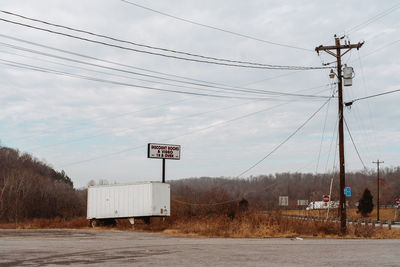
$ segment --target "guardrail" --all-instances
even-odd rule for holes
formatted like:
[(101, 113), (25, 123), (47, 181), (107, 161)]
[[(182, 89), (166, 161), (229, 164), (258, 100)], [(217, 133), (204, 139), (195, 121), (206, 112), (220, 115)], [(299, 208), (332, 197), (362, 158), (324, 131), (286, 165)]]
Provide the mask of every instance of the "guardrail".
[[(367, 226), (369, 225), (373, 227), (379, 226), (382, 227), (388, 227), (390, 230), (393, 226), (391, 225), (400, 226), (400, 222), (394, 222), (390, 220), (382, 220), (380, 221), (368, 219), (358, 219), (348, 218), (346, 221), (347, 224), (354, 224)], [(327, 221), (339, 223), (340, 222), (340, 218), (336, 217), (330, 217), (327, 219), (326, 217), (316, 216), (308, 216), (292, 215), (286, 214), (266, 213), (262, 213), (261, 215), (277, 217), (282, 217), (302, 220), (309, 221)]]

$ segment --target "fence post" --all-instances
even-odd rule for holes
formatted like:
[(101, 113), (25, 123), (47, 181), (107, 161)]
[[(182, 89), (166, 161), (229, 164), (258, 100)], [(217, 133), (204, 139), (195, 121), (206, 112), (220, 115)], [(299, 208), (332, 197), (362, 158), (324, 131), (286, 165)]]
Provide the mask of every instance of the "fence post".
[(388, 229), (391, 230), (392, 223), (389, 219), (388, 224)]

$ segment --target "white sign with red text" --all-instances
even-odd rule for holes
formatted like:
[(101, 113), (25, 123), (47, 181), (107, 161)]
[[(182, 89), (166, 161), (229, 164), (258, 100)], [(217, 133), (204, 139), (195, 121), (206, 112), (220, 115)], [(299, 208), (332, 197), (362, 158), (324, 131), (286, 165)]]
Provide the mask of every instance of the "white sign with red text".
[(181, 145), (161, 144), (153, 143), (149, 143), (148, 146), (148, 158), (169, 159), (180, 160)]

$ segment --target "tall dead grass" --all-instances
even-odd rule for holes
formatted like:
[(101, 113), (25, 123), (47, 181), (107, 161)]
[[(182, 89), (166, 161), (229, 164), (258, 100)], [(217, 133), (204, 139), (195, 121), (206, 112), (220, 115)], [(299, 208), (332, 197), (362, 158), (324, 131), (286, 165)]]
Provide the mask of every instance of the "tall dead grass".
[(226, 216), (211, 216), (195, 217), (178, 219), (170, 223), (169, 228), (165, 232), (169, 234), (197, 236), (212, 237), (256, 238), (293, 237), (301, 236), (303, 237), (360, 238), (400, 238), (400, 230), (396, 229), (390, 230), (383, 228), (368, 226), (348, 225), (348, 233), (344, 236), (340, 235), (339, 223), (328, 221), (314, 221), (280, 217), (278, 216), (266, 216), (253, 213), (247, 213), (232, 219)]
[[(302, 220), (277, 216), (266, 216), (258, 214), (254, 212), (247, 212), (239, 215), (234, 218), (224, 215), (215, 215), (178, 217), (174, 216), (165, 220), (161, 218), (152, 218), (150, 224), (146, 224), (141, 220), (135, 220), (135, 228), (132, 227), (128, 220), (117, 220), (116, 227), (100, 227), (96, 229), (111, 229), (127, 231), (136, 231), (159, 232), (172, 235), (198, 237), (252, 238), (275, 238), (282, 237), (291, 238), (299, 236), (303, 237), (324, 238), (393, 238), (400, 239), (400, 229), (394, 229), (381, 228), (378, 226), (351, 224), (348, 225), (348, 233), (344, 236), (339, 235), (339, 223), (330, 221), (318, 221)], [(38, 219), (18, 224), (0, 224), (0, 228), (5, 229), (89, 229), (88, 222), (85, 217), (78, 217), (70, 220), (66, 220), (61, 218), (45, 219)]]
[(0, 229), (68, 229), (80, 229), (88, 227), (88, 220), (84, 217), (78, 217), (67, 220), (59, 217), (54, 218), (42, 218), (38, 219), (26, 220), (17, 224), (13, 223), (6, 223), (0, 224)]

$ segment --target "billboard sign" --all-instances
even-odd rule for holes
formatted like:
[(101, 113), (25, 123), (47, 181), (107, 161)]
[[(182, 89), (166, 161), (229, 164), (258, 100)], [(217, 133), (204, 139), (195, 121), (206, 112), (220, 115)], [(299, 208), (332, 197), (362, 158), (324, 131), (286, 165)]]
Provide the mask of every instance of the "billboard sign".
[(150, 143), (148, 145), (148, 158), (167, 159), (180, 160), (181, 145), (164, 144)]
[(300, 206), (307, 206), (308, 204), (308, 200), (297, 200), (297, 205)]
[(279, 196), (279, 206), (288, 206), (288, 196)]

